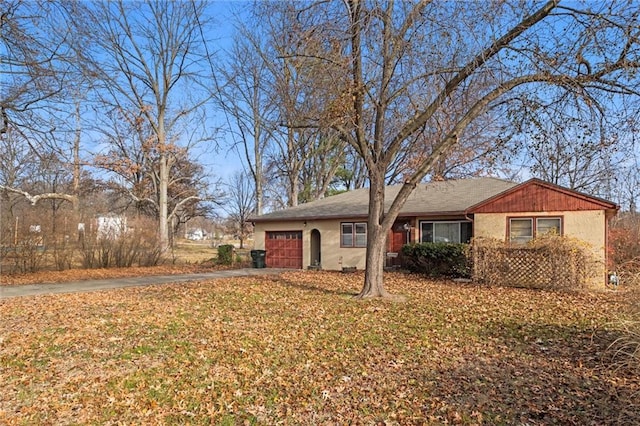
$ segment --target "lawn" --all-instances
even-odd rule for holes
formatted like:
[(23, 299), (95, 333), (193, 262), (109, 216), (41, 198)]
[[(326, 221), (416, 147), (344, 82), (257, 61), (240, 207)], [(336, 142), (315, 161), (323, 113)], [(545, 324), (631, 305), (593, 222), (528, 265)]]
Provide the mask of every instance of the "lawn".
[(531, 424), (640, 424), (639, 378), (623, 366), (612, 367), (609, 346), (618, 336), (614, 324), (624, 314), (629, 299), (624, 292), (562, 293), (439, 282), (400, 274), (387, 275), (388, 290), (407, 296), (407, 302), (357, 301), (350, 297), (360, 289), (362, 275), (296, 271), (278, 277), (244, 278), (78, 294), (19, 298), (0, 301), (0, 424), (303, 424)]

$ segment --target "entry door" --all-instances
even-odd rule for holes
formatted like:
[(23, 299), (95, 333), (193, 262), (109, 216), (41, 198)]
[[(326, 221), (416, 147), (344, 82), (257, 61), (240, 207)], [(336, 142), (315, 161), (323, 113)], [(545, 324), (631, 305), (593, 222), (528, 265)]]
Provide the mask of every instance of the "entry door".
[(397, 253), (397, 257), (389, 257), (387, 260), (387, 266), (400, 266), (403, 264), (402, 257), (402, 247), (410, 241), (409, 231), (407, 230), (405, 225), (409, 226), (409, 222), (405, 221), (397, 221), (393, 226), (389, 235), (388, 248), (388, 252)]
[(265, 246), (266, 254), (266, 267), (277, 268), (302, 269), (302, 231), (268, 231), (266, 234)]

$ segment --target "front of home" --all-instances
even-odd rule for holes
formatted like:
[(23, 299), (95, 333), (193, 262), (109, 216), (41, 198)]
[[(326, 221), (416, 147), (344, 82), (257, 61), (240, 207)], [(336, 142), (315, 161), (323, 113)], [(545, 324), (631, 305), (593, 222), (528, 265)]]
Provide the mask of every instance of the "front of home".
[[(613, 203), (536, 179), (519, 184), (495, 178), (476, 178), (427, 183), (418, 185), (403, 207), (387, 238), (387, 266), (400, 265), (402, 261), (401, 246), (413, 242), (468, 242), (474, 237), (492, 238), (517, 244), (521, 244), (546, 233), (553, 232), (583, 241), (600, 265), (599, 276), (605, 276), (608, 221), (617, 211), (617, 206)], [(302, 269), (309, 267), (337, 270), (347, 267), (364, 268), (367, 233), (368, 189), (363, 188), (291, 208), (255, 217), (255, 248), (266, 250), (266, 266), (273, 267)], [(391, 202), (402, 185), (386, 187), (385, 199), (387, 204)]]

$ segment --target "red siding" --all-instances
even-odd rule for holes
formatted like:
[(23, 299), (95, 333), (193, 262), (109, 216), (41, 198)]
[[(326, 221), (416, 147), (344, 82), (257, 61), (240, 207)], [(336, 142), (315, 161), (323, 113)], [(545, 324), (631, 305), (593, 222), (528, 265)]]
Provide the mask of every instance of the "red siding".
[(508, 191), (501, 195), (495, 197), (470, 209), (469, 213), (504, 213), (527, 212), (564, 211), (597, 210), (601, 210), (609, 208), (616, 208), (612, 204), (575, 192), (541, 184), (536, 182), (533, 182), (516, 187), (513, 191)]

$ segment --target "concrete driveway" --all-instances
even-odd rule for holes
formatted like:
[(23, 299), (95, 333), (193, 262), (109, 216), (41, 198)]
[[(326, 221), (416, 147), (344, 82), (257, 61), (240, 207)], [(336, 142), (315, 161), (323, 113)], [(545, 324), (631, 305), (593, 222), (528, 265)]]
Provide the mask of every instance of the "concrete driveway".
[(153, 276), (155, 275), (111, 279), (79, 281), (60, 283), (47, 283), (24, 285), (0, 286), (0, 299), (48, 294), (76, 293), (96, 291), (111, 289), (165, 284), (191, 281), (206, 280), (234, 277), (269, 275), (281, 274), (286, 269), (273, 269), (269, 268), (259, 269), (246, 268), (244, 269), (217, 271), (204, 273), (180, 274), (165, 276)]

